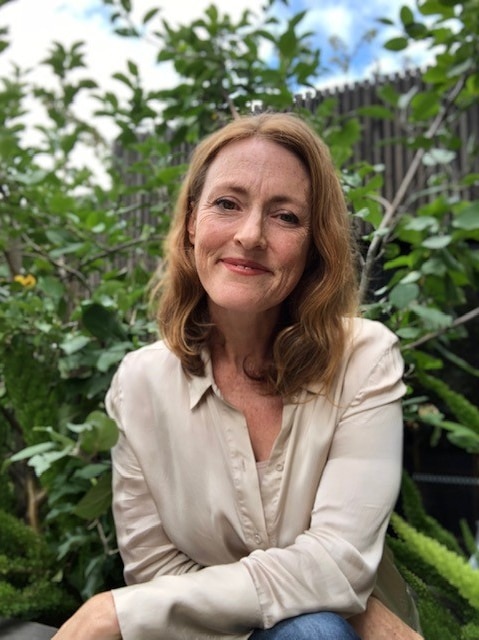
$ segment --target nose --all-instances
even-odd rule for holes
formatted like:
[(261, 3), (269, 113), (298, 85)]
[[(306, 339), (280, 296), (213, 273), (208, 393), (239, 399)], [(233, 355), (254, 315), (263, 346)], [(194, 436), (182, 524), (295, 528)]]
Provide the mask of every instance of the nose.
[(266, 246), (266, 241), (263, 216), (261, 211), (249, 211), (242, 216), (235, 234), (234, 240), (244, 248), (249, 250), (259, 248), (264, 249)]

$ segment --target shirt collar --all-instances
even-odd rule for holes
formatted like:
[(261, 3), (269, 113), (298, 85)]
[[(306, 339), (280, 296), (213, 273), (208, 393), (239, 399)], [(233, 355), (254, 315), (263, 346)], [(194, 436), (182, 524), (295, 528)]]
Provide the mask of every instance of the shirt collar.
[[(190, 376), (188, 381), (190, 401), (190, 410), (193, 410), (199, 403), (207, 391), (211, 388), (215, 389), (216, 387), (213, 374), (211, 358), (207, 350), (204, 350), (201, 355), (205, 366), (205, 372), (204, 376)], [(304, 391), (308, 394), (317, 395), (321, 393), (322, 387), (321, 383), (310, 382), (303, 387)], [(299, 394), (292, 399), (293, 404), (298, 402), (301, 394)]]
[(214, 382), (211, 359), (210, 356), (206, 350), (204, 350), (201, 355), (205, 366), (205, 372), (204, 376), (190, 376), (188, 381), (190, 401), (190, 410), (194, 409), (199, 403), (207, 391), (214, 386)]

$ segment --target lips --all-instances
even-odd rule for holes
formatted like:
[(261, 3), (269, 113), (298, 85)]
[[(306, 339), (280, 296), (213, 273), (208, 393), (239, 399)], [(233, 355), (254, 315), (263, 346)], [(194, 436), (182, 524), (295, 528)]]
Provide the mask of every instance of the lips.
[(235, 272), (240, 273), (251, 275), (255, 275), (259, 274), (270, 273), (270, 269), (259, 263), (253, 261), (237, 258), (231, 257), (227, 257), (220, 260), (228, 269)]

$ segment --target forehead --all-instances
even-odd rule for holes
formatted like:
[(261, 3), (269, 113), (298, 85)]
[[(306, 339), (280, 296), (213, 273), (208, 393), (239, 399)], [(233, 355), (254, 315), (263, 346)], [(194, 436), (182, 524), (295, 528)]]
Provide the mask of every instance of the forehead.
[(310, 182), (308, 172), (303, 163), (296, 154), (277, 142), (259, 137), (252, 137), (247, 139), (230, 142), (217, 153), (207, 170), (205, 178), (205, 186), (222, 179), (256, 178), (257, 181), (282, 182), (289, 183), (293, 182), (304, 188), (308, 188)]

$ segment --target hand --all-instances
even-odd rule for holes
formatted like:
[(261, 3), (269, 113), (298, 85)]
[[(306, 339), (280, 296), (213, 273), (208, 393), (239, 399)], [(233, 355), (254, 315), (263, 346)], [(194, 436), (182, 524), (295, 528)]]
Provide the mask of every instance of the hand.
[(93, 597), (81, 606), (75, 614), (65, 622), (54, 636), (52, 640), (121, 640), (121, 634), (113, 598), (111, 592), (104, 592)]

